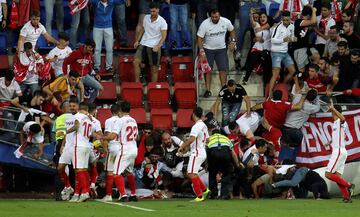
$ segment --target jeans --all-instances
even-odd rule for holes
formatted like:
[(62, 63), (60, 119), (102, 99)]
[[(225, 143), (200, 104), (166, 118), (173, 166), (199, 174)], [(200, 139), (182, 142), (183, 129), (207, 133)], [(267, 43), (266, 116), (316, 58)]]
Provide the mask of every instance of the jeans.
[(20, 85), (20, 88), (23, 94), (28, 88), (29, 88), (31, 92), (32, 97), (33, 96), (35, 91), (39, 89), (39, 85), (37, 83), (31, 84), (24, 84), (24, 83)]
[[(190, 33), (188, 29), (188, 4), (180, 4), (182, 5), (174, 4), (170, 4), (170, 18), (171, 22), (170, 32), (170, 36), (173, 41), (179, 42), (190, 41)], [(177, 33), (178, 27), (177, 29), (178, 24), (180, 25), (181, 29), (181, 40), (177, 38)]]
[(222, 120), (223, 126), (226, 126), (231, 122), (235, 121), (235, 119), (239, 112), (241, 108), (242, 103), (231, 103), (224, 101), (222, 103)]
[(251, 29), (250, 22), (249, 14), (251, 8), (259, 8), (260, 5), (257, 3), (245, 3), (244, 5), (239, 7), (239, 19), (240, 23), (238, 35), (237, 40), (237, 51), (241, 51), (244, 42), (245, 34), (245, 33)]
[(86, 36), (89, 37), (90, 35), (89, 25), (90, 23), (89, 11), (88, 7), (85, 7), (85, 8), (80, 11), (79, 11), (72, 15), (72, 20), (70, 34), (70, 43), (73, 48), (75, 48), (78, 40), (78, 34), (77, 36), (78, 30), (78, 29), (80, 22), (80, 18), (82, 21), (81, 29), (84, 31), (78, 31), (81, 32), (86, 31)]
[(102, 44), (103, 40), (105, 41), (106, 55), (106, 69), (108, 69), (112, 68), (113, 58), (113, 40), (114, 42), (113, 29), (111, 28), (98, 28), (94, 27), (93, 32), (93, 37), (96, 44), (94, 56), (95, 58), (94, 68), (97, 69), (101, 68), (100, 67), (101, 61), (101, 56)]
[(209, 13), (209, 17), (210, 15), (211, 10), (217, 8), (217, 0), (211, 0), (207, 2), (204, 1), (204, 0), (200, 1), (202, 0), (198, 1), (197, 5), (196, 22), (198, 28), (202, 22), (206, 19), (207, 19)]
[(98, 94), (99, 90), (100, 89), (102, 88), (101, 84), (92, 76), (88, 74), (83, 77), (82, 76), (82, 81), (84, 85), (85, 86), (89, 87), (94, 89), (94, 90), (91, 94), (89, 99), (89, 103), (93, 103), (95, 100)]
[(64, 20), (63, 0), (47, 0), (43, 2), (45, 2), (46, 20), (46, 29), (51, 36), (52, 34), (52, 28), (53, 10), (55, 5), (56, 11), (56, 20), (57, 28), (59, 32), (63, 32), (64, 31), (63, 26), (64, 25), (63, 18)]
[(277, 187), (294, 187), (298, 185), (301, 181), (305, 179), (306, 175), (309, 170), (309, 169), (305, 167), (300, 167), (302, 168), (297, 169), (295, 173), (291, 179), (292, 180), (283, 180), (275, 183), (273, 184)]
[(118, 32), (120, 39), (120, 44), (123, 45), (127, 45), (127, 32), (125, 16), (125, 12), (126, 12), (125, 8), (125, 4), (114, 5), (114, 18), (116, 22), (116, 31)]

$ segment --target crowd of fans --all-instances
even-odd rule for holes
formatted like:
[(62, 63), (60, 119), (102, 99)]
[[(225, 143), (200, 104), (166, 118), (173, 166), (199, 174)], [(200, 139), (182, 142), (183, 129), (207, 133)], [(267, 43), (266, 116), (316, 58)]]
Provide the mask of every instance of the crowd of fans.
[[(235, 196), (243, 197), (280, 196), (284, 198), (305, 197), (310, 190), (316, 198), (329, 198), (326, 183), (317, 173), (307, 168), (297, 168), (293, 159), (286, 159), (280, 162), (278, 158), (281, 147), (299, 147), (303, 138), (301, 129), (311, 114), (330, 108), (322, 108), (320, 102), (359, 103), (360, 69), (359, 3), (355, 0), (331, 1), (283, 0), (273, 18), (268, 15), (261, 1), (167, 0), (161, 4), (170, 4), (170, 25), (160, 14), (160, 5), (157, 1), (139, 0), (139, 16), (134, 47), (136, 51), (134, 63), (135, 81), (139, 81), (141, 69), (145, 63), (151, 66), (151, 80), (157, 82), (162, 45), (170, 36), (170, 47), (191, 47), (191, 38), (187, 21), (190, 14), (196, 15), (199, 70), (205, 71), (206, 89), (202, 97), (211, 97), (211, 70), (216, 62), (222, 88), (210, 111), (203, 118), (209, 130), (210, 137), (207, 146), (208, 160), (201, 168), (198, 176), (207, 183), (211, 191), (211, 198), (229, 199)], [(0, 105), (4, 110), (3, 117), (9, 120), (18, 119), (26, 123), (23, 129), (12, 121), (5, 121), (3, 129), (20, 130), (23, 134), (32, 135), (56, 133), (57, 147), (54, 160), (58, 168), (60, 179), (64, 174), (64, 165), (58, 163), (64, 137), (57, 125), (59, 120), (67, 117), (63, 114), (77, 112), (76, 104), (86, 101), (89, 105), (88, 113), (96, 117), (96, 98), (103, 89), (101, 85), (100, 68), (102, 45), (104, 41), (106, 53), (105, 71), (114, 74), (113, 61), (114, 42), (118, 41), (121, 47), (128, 47), (125, 8), (131, 6), (131, 0), (96, 0), (68, 1), (72, 16), (69, 35), (64, 32), (63, 0), (45, 1), (46, 25), (40, 24), (39, 1), (11, 1), (1, 0), (0, 18), (3, 31), (10, 36), (20, 30), (12, 70), (6, 72), (4, 77), (0, 79)], [(191, 183), (186, 179), (189, 156), (176, 154), (187, 137), (179, 138), (171, 133), (152, 128), (151, 124), (146, 124), (137, 138), (138, 150), (133, 172), (137, 187), (154, 190), (150, 195), (161, 198), (191, 194)], [(253, 72), (264, 76), (264, 83), (268, 85), (268, 98), (262, 103), (252, 106), (246, 88)], [(112, 191), (105, 187), (107, 182), (104, 177), (109, 170), (96, 168), (96, 161), (92, 160), (91, 189), (112, 195)], [(229, 58), (234, 58), (238, 71), (242, 68), (246, 72), (242, 81), (228, 80)], [(246, 31), (251, 33), (251, 44), (244, 67), (239, 64)], [(37, 49), (37, 41), (42, 34), (49, 44), (56, 45), (47, 55), (41, 56)], [(20, 136), (20, 142), (39, 143), (39, 150), (34, 157), (41, 158), (44, 140)], [(2, 141), (16, 141), (16, 134), (5, 131), (0, 134)], [(56, 8), (56, 25), (59, 32), (57, 36), (52, 33), (53, 9)], [(57, 189), (59, 198), (72, 192), (66, 186), (63, 193), (60, 185)], [(239, 9), (240, 26), (237, 30), (234, 26), (236, 9)], [(6, 107), (16, 107), (22, 110), (19, 117)], [(79, 35), (84, 32), (88, 38), (84, 43), (79, 44)], [(221, 125), (216, 120), (220, 103), (222, 112)], [(246, 104), (246, 113), (240, 113), (243, 99)], [(97, 169), (105, 172), (97, 178)], [(334, 97), (334, 92), (342, 94), (341, 97)], [(94, 137), (93, 144), (100, 143)], [(118, 114), (114, 106), (113, 115)], [(179, 38), (177, 32), (179, 28), (181, 33)], [(90, 39), (91, 28), (94, 34)], [(286, 88), (278, 89), (279, 84)], [(134, 177), (128, 177), (130, 183)]]

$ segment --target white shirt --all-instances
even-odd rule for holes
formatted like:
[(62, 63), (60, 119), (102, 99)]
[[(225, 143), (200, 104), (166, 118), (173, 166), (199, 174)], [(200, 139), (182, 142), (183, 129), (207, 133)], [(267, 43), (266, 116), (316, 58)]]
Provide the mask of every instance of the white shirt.
[(291, 37), (294, 36), (294, 25), (290, 23), (288, 27), (284, 26), (282, 22), (280, 23), (271, 29), (271, 52), (276, 52), (287, 53), (288, 51), (288, 42), (284, 42), (283, 39), (287, 37)]
[[(325, 35), (328, 35), (328, 33), (330, 29), (331, 26), (336, 25), (336, 23), (334, 19), (330, 17), (329, 16), (328, 21), (325, 28)], [(318, 35), (317, 35), (315, 44), (326, 44), (326, 40)], [(321, 16), (318, 16), (317, 19), (317, 27), (319, 27), (321, 18)]]
[(130, 150), (133, 151), (137, 150), (137, 143), (136, 141), (138, 133), (138, 129), (136, 121), (131, 117), (129, 115), (125, 115), (117, 120), (114, 127), (112, 132), (118, 135), (120, 143), (120, 152), (124, 153)]
[(167, 30), (168, 28), (167, 24), (164, 18), (159, 15), (157, 19), (153, 22), (151, 22), (151, 15), (145, 15), (143, 23), (143, 26), (145, 31), (142, 37), (140, 44), (144, 46), (150, 47), (152, 48), (160, 42), (162, 36), (161, 31)]
[(0, 101), (4, 101), (1, 99), (6, 99), (10, 100), (14, 98), (15, 94), (21, 94), (22, 92), (18, 83), (13, 79), (8, 87), (7, 85), (6, 87), (5, 83), (5, 79), (6, 78), (2, 77), (0, 79)]
[[(68, 130), (72, 128), (74, 126), (75, 122), (75, 115), (71, 114), (72, 113), (67, 113), (66, 115), (65, 124), (66, 130)], [(75, 132), (71, 132), (73, 133), (66, 134), (65, 140), (65, 144), (64, 148), (70, 148), (74, 146), (75, 142), (75, 136), (74, 138)]]
[[(7, 4), (7, 1), (5, 0), (0, 0), (0, 21), (2, 21), (3, 14), (2, 13), (2, 4)], [(8, 10), (9, 12), (10, 7)]]
[(51, 59), (55, 57), (56, 56), (58, 57), (56, 61), (51, 63), (51, 65), (55, 72), (55, 76), (57, 77), (61, 75), (63, 75), (63, 70), (62, 68), (64, 60), (72, 53), (72, 49), (68, 46), (63, 49), (58, 48), (58, 47), (53, 48), (49, 53), (46, 58), (49, 59)]
[(206, 145), (206, 140), (209, 138), (208, 129), (204, 122), (202, 120), (198, 120), (195, 124), (191, 129), (190, 136), (194, 136), (195, 137), (195, 141), (190, 145), (190, 152), (196, 156), (201, 155), (206, 155), (205, 149)]
[(234, 27), (231, 23), (231, 21), (224, 17), (220, 17), (219, 22), (215, 25), (211, 20), (211, 18), (208, 18), (202, 22), (197, 33), (198, 38), (199, 37), (204, 38), (204, 42), (203, 46), (204, 48), (213, 50), (218, 49), (222, 49), (226, 48), (226, 39), (225, 39), (227, 31), (233, 31)]
[(91, 148), (90, 142), (89, 141), (90, 137), (94, 131), (94, 127), (92, 121), (93, 120), (90, 120), (89, 116), (81, 113), (77, 113), (75, 116), (75, 120), (78, 121), (80, 126), (79, 127), (75, 134), (75, 146), (78, 147), (84, 147)]
[(345, 131), (348, 130), (348, 125), (346, 121), (345, 122), (341, 124), (341, 120), (340, 119), (336, 119), (338, 120), (334, 121), (332, 129), (332, 139), (331, 146), (333, 151), (337, 149), (345, 149)]
[[(271, 45), (270, 34), (270, 30), (261, 30), (263, 31), (256, 32), (255, 35), (257, 37), (261, 37), (264, 41), (263, 43), (259, 42), (255, 42), (255, 44), (253, 46), (254, 49), (261, 51), (266, 50), (270, 50)], [(254, 30), (255, 32), (255, 29), (260, 27), (260, 25), (257, 21)]]
[(34, 50), (39, 37), (47, 32), (44, 26), (40, 23), (38, 28), (35, 28), (33, 25), (32, 27), (31, 21), (28, 21), (22, 28), (19, 35), (25, 37), (25, 42), (31, 42), (33, 47)]
[(34, 124), (36, 124), (38, 123), (34, 121), (30, 121), (26, 123), (25, 124), (23, 127), (23, 131), (28, 135), (27, 140), (27, 142), (32, 143), (38, 144), (43, 142), (44, 141), (44, 137), (43, 133), (45, 132), (41, 131), (38, 133), (33, 135), (29, 135), (30, 133), (30, 126)]
[[(257, 151), (256, 145), (252, 145), (254, 146), (249, 147), (245, 152), (242, 159), (242, 162), (245, 163), (245, 162), (249, 156), (253, 151), (256, 152), (254, 151), (258, 152)], [(254, 163), (254, 165), (258, 165), (258, 158), (257, 156), (259, 155), (255, 154), (254, 155), (250, 160), (252, 160)]]
[[(119, 122), (120, 117), (116, 116), (113, 116), (111, 117), (105, 121), (105, 133), (109, 133), (113, 132), (113, 129), (115, 129), (115, 124)], [(114, 140), (109, 141), (108, 147), (110, 152), (115, 152), (119, 151), (120, 146), (120, 142), (119, 137), (118, 135)]]

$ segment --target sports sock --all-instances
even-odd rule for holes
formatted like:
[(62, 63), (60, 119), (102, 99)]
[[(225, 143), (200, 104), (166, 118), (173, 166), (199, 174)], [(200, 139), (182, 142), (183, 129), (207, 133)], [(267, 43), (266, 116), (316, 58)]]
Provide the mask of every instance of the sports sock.
[(207, 188), (198, 175), (197, 177), (200, 187), (200, 189), (203, 191), (205, 191)]
[(81, 187), (80, 183), (80, 179), (79, 172), (75, 172), (75, 185), (74, 194), (75, 194), (79, 195), (80, 193), (80, 185)]
[(115, 183), (118, 190), (122, 197), (123, 196), (127, 194), (125, 190), (125, 188), (124, 177), (120, 175), (116, 175), (114, 178)]
[(202, 197), (202, 193), (199, 181), (196, 176), (195, 178), (191, 179), (193, 187), (193, 189), (197, 197), (200, 197), (198, 198)]
[(130, 175), (127, 175), (129, 187), (131, 192), (131, 195), (135, 195), (136, 193), (135, 178), (133, 174), (128, 174)]
[(108, 195), (112, 196), (112, 190), (114, 178), (113, 175), (107, 175), (106, 178), (106, 195)]
[(97, 166), (95, 165), (96, 166), (92, 166), (91, 169), (91, 183), (92, 183), (96, 184), (97, 178), (98, 177)]
[(336, 174), (331, 174), (329, 178), (327, 178), (333, 181), (342, 186), (347, 188), (350, 187), (350, 184), (343, 179), (339, 176)]
[(71, 187), (70, 184), (69, 178), (68, 177), (65, 171), (61, 171), (63, 172), (59, 172), (59, 176), (61, 181), (64, 185), (66, 188)]
[(342, 186), (339, 184), (337, 184), (339, 188), (342, 193), (344, 199), (349, 199), (349, 195), (350, 196), (348, 191), (346, 187)]

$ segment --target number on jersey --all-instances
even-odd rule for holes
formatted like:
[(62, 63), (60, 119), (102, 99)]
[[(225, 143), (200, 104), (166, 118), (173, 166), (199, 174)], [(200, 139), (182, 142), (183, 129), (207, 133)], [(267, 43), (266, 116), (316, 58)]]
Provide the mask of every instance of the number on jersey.
[(90, 135), (92, 124), (90, 123), (84, 122), (83, 125), (84, 129), (83, 136), (86, 137), (90, 137)]
[(138, 132), (137, 126), (128, 126), (126, 129), (126, 140), (127, 142), (134, 141), (136, 140)]

